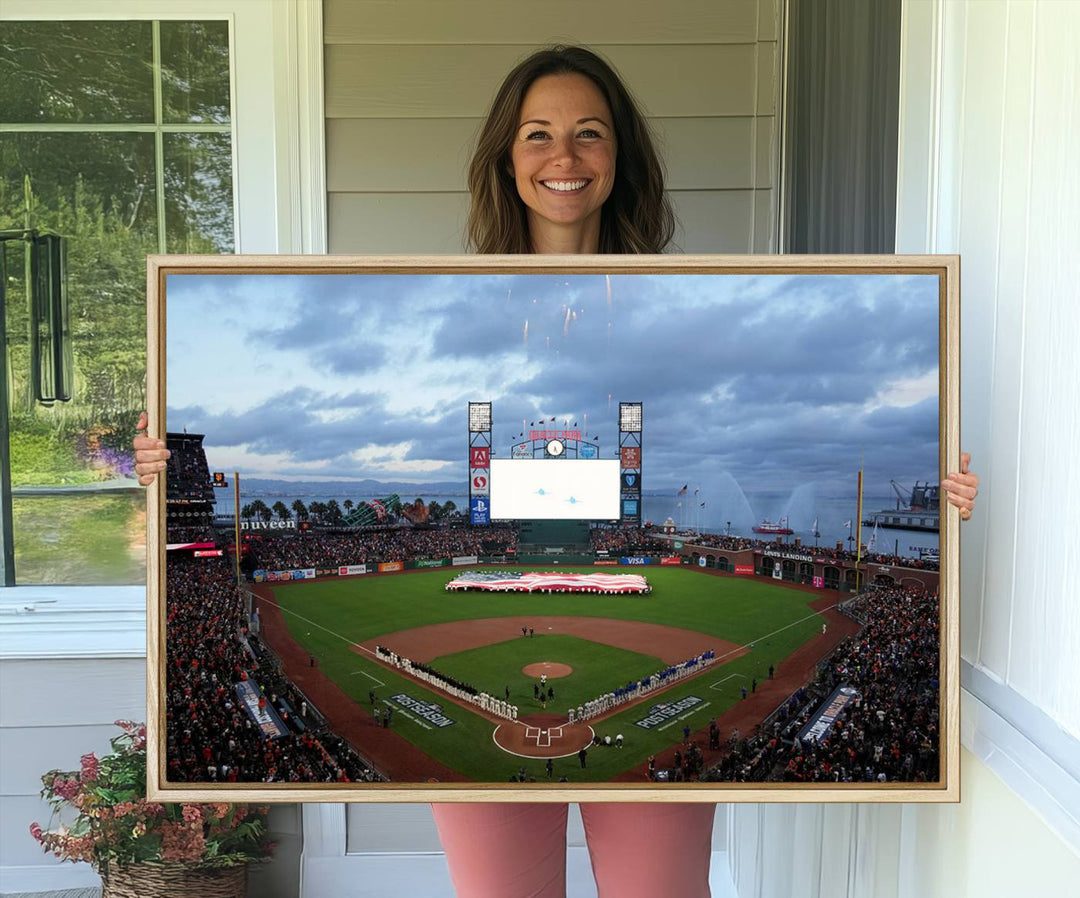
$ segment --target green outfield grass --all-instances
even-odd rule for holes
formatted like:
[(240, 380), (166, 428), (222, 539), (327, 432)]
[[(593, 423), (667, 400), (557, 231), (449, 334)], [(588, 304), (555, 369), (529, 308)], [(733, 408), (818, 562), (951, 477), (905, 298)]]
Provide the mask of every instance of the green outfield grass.
[[(455, 724), (440, 730), (403, 711), (395, 714), (392, 727), (437, 760), (478, 781), (502, 782), (523, 765), (539, 781), (545, 779), (543, 761), (529, 761), (507, 754), (493, 743), (491, 722), (356, 652), (351, 645), (427, 624), (497, 617), (556, 615), (617, 618), (688, 628), (751, 648), (750, 652), (595, 725), (600, 735), (623, 733), (625, 748), (591, 750), (587, 770), (581, 770), (576, 756), (555, 761), (555, 777), (566, 774), (571, 782), (605, 781), (681, 739), (684, 722), (696, 730), (740, 699), (740, 685), (766, 679), (769, 665), (776, 665), (819, 632), (822, 619), (807, 606), (817, 595), (761, 581), (707, 575), (694, 570), (656, 567), (644, 571), (654, 591), (648, 596), (596, 596), (447, 593), (443, 586), (459, 572), (446, 569), (377, 577), (319, 581), (274, 588), (274, 593), (295, 640), (319, 659), (322, 670), (369, 712), (369, 690), (374, 689), (379, 704), (398, 692), (440, 704)], [(654, 672), (664, 665), (659, 659), (564, 635), (546, 635), (539, 629), (534, 639), (519, 638), (436, 659), (433, 667), (501, 697), (507, 684), (523, 715), (538, 710), (532, 699), (532, 683), (520, 670), (531, 661), (561, 661), (575, 668), (575, 676), (552, 681), (557, 696), (549, 709), (563, 713), (577, 695), (574, 705)], [(648, 731), (637, 726), (651, 705), (693, 695), (704, 701), (677, 719)], [(556, 569), (594, 574), (595, 567)]]

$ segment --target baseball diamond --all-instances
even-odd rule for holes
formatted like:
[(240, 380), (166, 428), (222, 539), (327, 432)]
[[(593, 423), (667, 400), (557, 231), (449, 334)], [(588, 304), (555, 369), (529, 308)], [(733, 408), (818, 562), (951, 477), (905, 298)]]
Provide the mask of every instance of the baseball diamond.
[[(447, 571), (427, 570), (255, 586), (265, 640), (282, 661), (286, 672), (323, 710), (332, 726), (391, 780), (501, 782), (524, 766), (528, 777), (544, 782), (546, 759), (554, 760), (553, 776), (573, 782), (646, 782), (648, 756), (668, 756), (687, 741), (685, 727), (703, 744), (710, 721), (717, 720), (726, 737), (737, 721), (745, 733), (778, 707), (812, 673), (815, 663), (858, 625), (813, 590), (691, 568), (656, 568), (648, 574), (651, 596), (620, 595), (446, 592)], [(653, 718), (658, 704), (678, 709), (668, 721), (647, 728), (637, 722)], [(372, 696), (378, 709), (394, 709), (389, 727), (369, 710)], [(746, 700), (740, 690), (753, 680), (758, 686)], [(559, 576), (593, 571), (561, 567)], [(414, 711), (417, 706), (437, 720), (439, 727)], [(588, 762), (582, 769), (578, 751), (586, 747)], [(769, 667), (782, 673), (769, 680)]]

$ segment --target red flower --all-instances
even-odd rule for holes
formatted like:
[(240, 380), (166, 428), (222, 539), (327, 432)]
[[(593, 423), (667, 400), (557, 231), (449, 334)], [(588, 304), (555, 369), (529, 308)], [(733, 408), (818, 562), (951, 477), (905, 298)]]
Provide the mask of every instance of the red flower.
[(62, 798), (69, 801), (73, 799), (78, 794), (80, 786), (79, 781), (72, 779), (68, 779), (59, 776), (54, 780), (52, 788), (54, 792)]
[(92, 782), (97, 779), (99, 770), (99, 762), (94, 753), (89, 753), (81, 756), (81, 778), (83, 782)]

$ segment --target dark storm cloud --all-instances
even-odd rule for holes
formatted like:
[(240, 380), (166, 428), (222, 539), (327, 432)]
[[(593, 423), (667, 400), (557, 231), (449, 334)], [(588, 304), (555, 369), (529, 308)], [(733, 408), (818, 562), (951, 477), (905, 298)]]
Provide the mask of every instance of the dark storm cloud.
[[(299, 279), (291, 289), (296, 312), (270, 324), (264, 336), (277, 351), (294, 354), (324, 376), (319, 388), (285, 390), (236, 416), (212, 416), (197, 408), (185, 409), (219, 445), (242, 445), (258, 453), (286, 453), (298, 462), (330, 461), (342, 476), (370, 476), (349, 452), (367, 445), (394, 447), (402, 463), (438, 459), (464, 474), (466, 399), (493, 399), (497, 457), (538, 419), (556, 416), (555, 428), (575, 421), (589, 439), (599, 433), (603, 457), (615, 456), (619, 401), (645, 402), (646, 454), (654, 482), (733, 477), (771, 484), (846, 484), (864, 453), (875, 470), (926, 477), (936, 463), (937, 401), (918, 392), (938, 358), (936, 286), (929, 279), (831, 276), (681, 277), (612, 276), (610, 300), (604, 276), (367, 275), (352, 280)], [(349, 394), (345, 389), (354, 375), (367, 389)], [(344, 408), (355, 410), (342, 421), (330, 415)]]

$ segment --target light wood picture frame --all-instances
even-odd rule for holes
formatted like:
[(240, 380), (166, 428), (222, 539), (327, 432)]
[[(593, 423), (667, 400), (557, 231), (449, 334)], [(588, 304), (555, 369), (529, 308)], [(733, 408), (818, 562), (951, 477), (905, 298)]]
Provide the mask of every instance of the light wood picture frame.
[(148, 489), (148, 796), (169, 801), (959, 801), (959, 513), (937, 498), (937, 482), (959, 466), (959, 258), (954, 256), (459, 256), (427, 257), (149, 256), (148, 261), (148, 434), (170, 439), (170, 469)]

